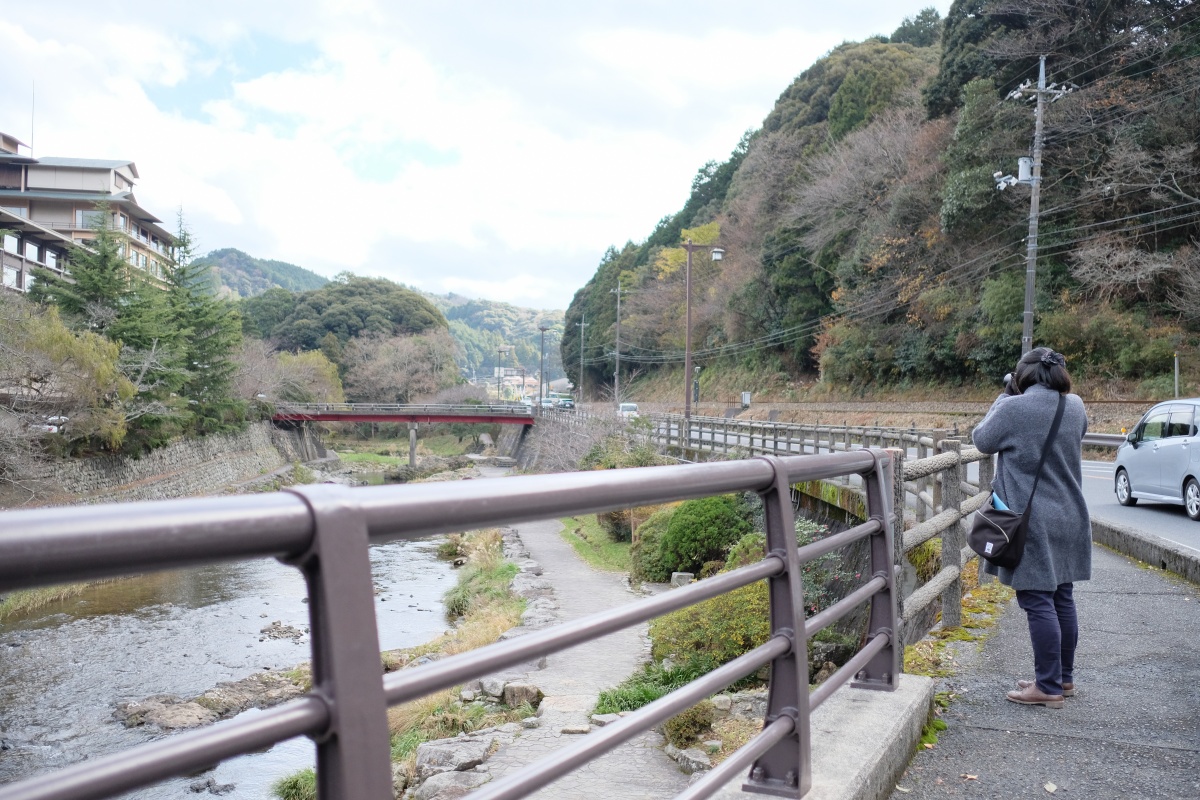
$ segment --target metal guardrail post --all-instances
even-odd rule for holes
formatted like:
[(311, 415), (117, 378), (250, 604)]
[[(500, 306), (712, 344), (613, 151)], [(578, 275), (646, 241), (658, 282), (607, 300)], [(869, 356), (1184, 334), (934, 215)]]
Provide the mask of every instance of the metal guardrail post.
[[(895, 460), (887, 455), (887, 451), (873, 450), (876, 468), (864, 476), (868, 518), (880, 522), (880, 531), (872, 535), (869, 540), (871, 578), (882, 578), (887, 581), (887, 588), (872, 595), (867, 641), (883, 636), (888, 637), (888, 642), (855, 677), (852, 687), (882, 690), (896, 690), (902, 666), (901, 649), (896, 640), (896, 632), (900, 629), (897, 583), (898, 568), (894, 561), (893, 516), (893, 493), (889, 488), (898, 485), (902, 497), (904, 491)], [(903, 518), (903, 505), (897, 509), (896, 517)]]
[[(955, 509), (961, 511), (963, 496), (961, 485), (963, 478), (964, 466), (960, 460), (954, 466), (946, 469), (940, 473), (942, 490), (942, 509)], [(965, 536), (963, 532), (961, 522), (957, 521), (943, 531), (941, 537), (941, 562), (943, 568), (950, 566), (959, 567), (961, 560), (961, 552), (965, 544)], [(956, 577), (944, 590), (941, 597), (943, 627), (957, 627), (961, 625), (961, 608), (962, 586), (961, 577)], [(961, 455), (961, 442), (954, 440), (946, 440), (941, 443), (945, 452), (953, 452)]]
[(291, 562), (302, 570), (308, 586), (312, 657), (313, 694), (322, 698), (331, 709), (331, 722), (324, 736), (317, 737), (317, 793), (319, 797), (383, 800), (392, 796), (389, 735), (380, 663), (366, 520), (361, 510), (348, 499), (348, 490), (343, 487), (313, 486), (286, 490), (301, 497), (312, 512), (315, 531), (311, 549)]
[[(905, 528), (905, 513), (907, 505), (907, 488), (902, 478), (907, 451), (902, 447), (887, 450), (891, 460), (892, 486), (893, 493), (892, 498), (891, 534), (893, 549), (893, 567), (895, 575), (894, 583), (899, 583), (905, 557), (903, 545), (903, 535)], [(904, 598), (901, 591), (895, 591), (896, 605), (896, 622), (893, 629), (899, 638), (902, 628), (899, 622), (903, 617)], [(904, 642), (897, 641), (897, 645), (903, 648)], [(871, 497), (868, 493), (868, 504)], [(922, 502), (918, 499), (918, 505)]]
[(744, 789), (751, 792), (798, 798), (808, 791), (812, 783), (809, 714), (807, 638), (805, 628), (803, 580), (800, 564), (786, 468), (778, 457), (762, 457), (774, 470), (775, 477), (771, 486), (760, 493), (764, 507), (768, 554), (781, 558), (787, 568), (781, 575), (768, 579), (772, 637), (785, 635), (794, 642), (790, 651), (772, 660), (764, 728), (782, 717), (790, 717), (794, 723), (792, 734), (775, 744), (755, 761)]

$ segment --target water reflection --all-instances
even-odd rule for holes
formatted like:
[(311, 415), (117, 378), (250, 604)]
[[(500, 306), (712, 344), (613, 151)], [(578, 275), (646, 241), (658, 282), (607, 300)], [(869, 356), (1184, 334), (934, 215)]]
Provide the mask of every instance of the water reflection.
[[(0, 783), (5, 783), (162, 736), (153, 730), (126, 729), (111, 717), (116, 703), (163, 693), (194, 697), (221, 681), (236, 680), (262, 669), (288, 668), (309, 658), (309, 640), (265, 639), (260, 631), (274, 620), (308, 631), (305, 584), (299, 572), (268, 558), (155, 574), (97, 585), (78, 596), (0, 623), (0, 736), (10, 749), (0, 750)], [(450, 567), (435, 558), (436, 541), (393, 542), (371, 548), (380, 642), (385, 649), (426, 642), (446, 628), (440, 597), (452, 580)], [(265, 798), (272, 781), (313, 761), (313, 744), (304, 738), (226, 762), (211, 773), (219, 782), (238, 786), (228, 797)], [(201, 778), (177, 779), (127, 797), (153, 798), (194, 796), (188, 786)]]

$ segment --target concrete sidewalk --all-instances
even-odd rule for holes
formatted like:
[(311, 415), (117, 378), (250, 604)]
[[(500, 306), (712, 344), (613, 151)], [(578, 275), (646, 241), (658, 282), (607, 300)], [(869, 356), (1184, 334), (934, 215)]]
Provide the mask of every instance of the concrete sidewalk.
[[(932, 681), (921, 676), (902, 676), (900, 690), (890, 693), (844, 688), (835, 693), (812, 717), (813, 788), (805, 800), (860, 800), (885, 796), (910, 757), (931, 708)], [(544, 668), (518, 675), (538, 685), (546, 695), (540, 714), (541, 724), (500, 749), (487, 763), (488, 772), (498, 778), (529, 764), (558, 748), (578, 741), (579, 735), (562, 733), (564, 728), (586, 726), (599, 691), (616, 685), (642, 666), (648, 655), (645, 624), (546, 657)], [(654, 731), (640, 735), (531, 796), (556, 800), (664, 800), (682, 792), (691, 779), (662, 751), (663, 737)], [(560, 536), (561, 523), (550, 520), (516, 526), (523, 546), (543, 568), (542, 578), (551, 584), (560, 622), (640, 599), (628, 589), (623, 575), (595, 571), (586, 565)], [(762, 797), (741, 792), (741, 776), (720, 791), (718, 798)]]
[(1094, 548), (1093, 580), (1075, 585), (1080, 622), (1080, 641), (1076, 662), (1077, 695), (1061, 710), (1015, 705), (1004, 698), (1019, 678), (1032, 678), (1032, 653), (1024, 614), (1013, 601), (1003, 614), (997, 631), (979, 649), (969, 642), (959, 646), (961, 670), (937, 688), (956, 694), (943, 718), (949, 726), (933, 749), (919, 751), (891, 796), (892, 800), (951, 797), (1022, 798), (1059, 796), (1094, 799), (1123, 798), (1200, 798), (1200, 593), (1196, 586), (1098, 546)]

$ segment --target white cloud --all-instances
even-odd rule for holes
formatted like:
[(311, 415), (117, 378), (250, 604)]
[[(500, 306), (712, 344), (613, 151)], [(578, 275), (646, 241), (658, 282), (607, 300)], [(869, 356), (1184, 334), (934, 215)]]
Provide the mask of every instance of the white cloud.
[(906, 13), (881, 0), (829, 8), (784, 2), (752, 3), (731, 17), (727, 5), (704, 2), (579, 7), (533, 2), (520, 15), (508, 7), (469, 0), (453, 11), (363, 0), (269, 0), (253, 3), (214, 0), (205, 7), (132, 1), (126, 20), (83, 0), (63, 3), (52, 19), (34, 5), (14, 8), (0, 25), (0, 52), (5, 52), (0, 130), (27, 138), (31, 82), (37, 80), (36, 154), (135, 159), (142, 175), (137, 198), (170, 223), (181, 205), (203, 248), (237, 247), (258, 256), (290, 261), (329, 275), (347, 269), (436, 288), (559, 308), (589, 279), (606, 246), (647, 236), (659, 218), (681, 207), (696, 169), (708, 160), (726, 158), (744, 130), (757, 126), (792, 79), (837, 42), (877, 33), (854, 19), (889, 20), (885, 33)]

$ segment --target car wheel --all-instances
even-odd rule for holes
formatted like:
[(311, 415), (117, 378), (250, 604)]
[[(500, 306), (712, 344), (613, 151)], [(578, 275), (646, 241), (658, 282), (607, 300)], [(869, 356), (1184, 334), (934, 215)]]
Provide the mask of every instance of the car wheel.
[(1184, 502), (1186, 511), (1189, 517), (1193, 520), (1200, 521), (1200, 484), (1193, 478), (1189, 478), (1185, 484), (1184, 493)]
[[(1115, 478), (1115, 490), (1118, 502), (1124, 506), (1134, 506), (1137, 502), (1137, 498), (1133, 497), (1130, 482), (1127, 473), (1123, 468), (1117, 471)], [(1196, 500), (1200, 503), (1200, 492)]]

